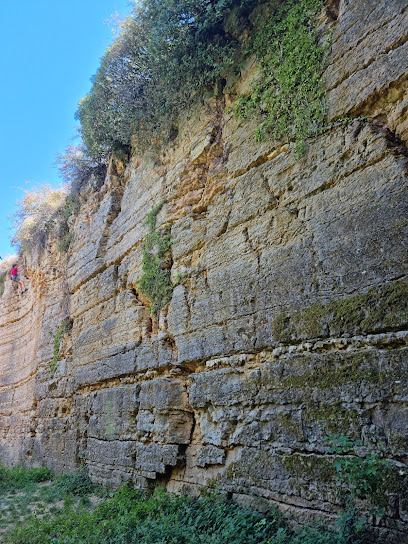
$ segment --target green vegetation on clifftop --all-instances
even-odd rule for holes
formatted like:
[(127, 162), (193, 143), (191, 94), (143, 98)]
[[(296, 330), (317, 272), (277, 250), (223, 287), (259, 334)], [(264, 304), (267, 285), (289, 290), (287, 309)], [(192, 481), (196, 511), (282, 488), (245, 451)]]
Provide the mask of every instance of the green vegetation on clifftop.
[(170, 141), (177, 136), (180, 115), (194, 105), (213, 95), (221, 96), (223, 92), (234, 93), (234, 86), (245, 59), (254, 55), (257, 60), (259, 73), (254, 79), (252, 91), (238, 98), (234, 110), (242, 119), (255, 115), (260, 121), (256, 134), (259, 140), (271, 135), (278, 139), (295, 140), (297, 155), (302, 153), (306, 138), (321, 130), (326, 109), (322, 87), (322, 72), (329, 40), (317, 35), (315, 27), (322, 0), (175, 0), (143, 0), (134, 7), (130, 17), (119, 24), (119, 35), (107, 50), (93, 79), (91, 91), (80, 101), (77, 115), (80, 121), (80, 133), (82, 140), (78, 146), (70, 145), (57, 161), (65, 186), (57, 190), (45, 185), (26, 192), (16, 214), (14, 243), (22, 249), (43, 248), (50, 232), (55, 233), (60, 251), (68, 251), (72, 236), (67, 222), (78, 210), (77, 196), (86, 183), (94, 190), (99, 190), (104, 180), (110, 155), (128, 156), (132, 147), (140, 152)]
[(213, 88), (217, 81), (225, 77), (229, 67), (233, 64), (238, 44), (236, 37), (226, 30), (225, 21), (233, 9), (239, 10), (239, 18), (245, 19), (256, 4), (256, 0), (167, 0), (160, 2), (153, 0), (145, 0), (133, 9), (132, 15), (121, 25), (121, 34), (106, 52), (94, 80), (91, 92), (80, 101), (78, 113), (83, 139), (87, 148), (94, 157), (105, 157), (113, 150), (134, 144), (142, 149), (169, 136), (176, 131), (178, 115), (196, 100), (199, 92)]
[(87, 154), (99, 160), (105, 160), (110, 152), (134, 146), (140, 150), (176, 137), (179, 114), (206, 95), (220, 94), (227, 83), (235, 79), (246, 56), (256, 55), (260, 73), (254, 83), (252, 92), (238, 99), (234, 112), (243, 118), (256, 114), (262, 118), (257, 133), (258, 140), (270, 134), (279, 139), (295, 139), (298, 154), (302, 152), (305, 138), (319, 131), (326, 111), (322, 86), (322, 74), (327, 45), (320, 43), (315, 28), (317, 15), (323, 4), (322, 0), (286, 0), (282, 2), (253, 0), (143, 0), (120, 27), (121, 33), (107, 51), (95, 76), (91, 92), (80, 101), (77, 115), (81, 123), (81, 131)]

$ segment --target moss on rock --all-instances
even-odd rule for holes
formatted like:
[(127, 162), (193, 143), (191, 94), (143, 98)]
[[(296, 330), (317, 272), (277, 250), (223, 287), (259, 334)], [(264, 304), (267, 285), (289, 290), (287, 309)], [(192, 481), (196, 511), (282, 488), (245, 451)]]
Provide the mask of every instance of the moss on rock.
[(272, 324), (272, 336), (274, 340), (287, 344), (305, 339), (350, 334), (372, 333), (399, 329), (406, 326), (408, 322), (408, 285), (403, 282), (394, 282), (383, 286), (371, 288), (367, 293), (333, 301), (325, 305), (315, 304), (292, 314), (285, 312), (278, 314)]
[(356, 352), (343, 357), (338, 364), (336, 359), (326, 358), (326, 365), (316, 367), (312, 372), (300, 374), (293, 374), (282, 379), (282, 384), (286, 387), (293, 387), (300, 388), (315, 387), (319, 389), (327, 389), (333, 387), (338, 387), (353, 383), (364, 381), (380, 386), (387, 380), (387, 373), (380, 371), (378, 367), (370, 365), (365, 352)]
[(281, 461), (282, 465), (289, 474), (298, 478), (301, 480), (317, 480), (323, 483), (332, 483), (336, 477), (336, 470), (331, 459), (326, 457), (311, 455), (304, 455), (295, 453), (293, 454), (284, 456)]
[(306, 407), (305, 416), (306, 420), (310, 422), (316, 421), (320, 423), (327, 432), (327, 434), (339, 434), (346, 435), (354, 439), (359, 438), (358, 433), (356, 432), (361, 416), (357, 410), (346, 407), (339, 400), (332, 403), (326, 402), (315, 402), (307, 403)]

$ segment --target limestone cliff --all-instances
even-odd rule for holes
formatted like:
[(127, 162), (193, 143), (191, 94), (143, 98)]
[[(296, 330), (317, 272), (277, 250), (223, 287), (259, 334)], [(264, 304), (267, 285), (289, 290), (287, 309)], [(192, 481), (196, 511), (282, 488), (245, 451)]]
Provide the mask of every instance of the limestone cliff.
[[(178, 136), (157, 155), (132, 158), (123, 173), (120, 161), (112, 161), (104, 185), (99, 191), (85, 187), (67, 260), (51, 242), (41, 256), (28, 258), (29, 293), (21, 302), (10, 281), (0, 302), (0, 457), (6, 462), (44, 463), (57, 470), (69, 470), (86, 463), (93, 480), (116, 485), (129, 480), (138, 486), (166, 485), (170, 491), (191, 491), (214, 479), (238, 500), (255, 495), (276, 504), (300, 521), (314, 517), (332, 518), (338, 509), (335, 478), (324, 438), (335, 432), (364, 440), (366, 446), (376, 450), (381, 442), (402, 473), (407, 467), (408, 389), (408, 327), (406, 265), (408, 142), (408, 7), (405, 0), (330, 2), (320, 30), (333, 29), (331, 53), (325, 75), (330, 129), (309, 141), (305, 155), (296, 161), (291, 145), (272, 141), (256, 142), (251, 122), (240, 122), (229, 112), (229, 95), (212, 97), (184, 118)], [(156, 322), (138, 291), (147, 213), (165, 199), (157, 221), (171, 229), (173, 297)], [(400, 543), (407, 536), (408, 497), (392, 495), (383, 526)], [(64, 318), (70, 329), (63, 336), (57, 369), (50, 370), (55, 332)], [(250, 66), (239, 85), (246, 86), (252, 71)], [(350, 117), (349, 123), (335, 121)]]

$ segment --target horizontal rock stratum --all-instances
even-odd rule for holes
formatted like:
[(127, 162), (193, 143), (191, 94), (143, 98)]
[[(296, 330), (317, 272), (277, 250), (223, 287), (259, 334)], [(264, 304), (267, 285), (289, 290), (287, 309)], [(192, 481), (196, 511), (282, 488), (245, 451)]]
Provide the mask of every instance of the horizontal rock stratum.
[[(0, 457), (6, 463), (44, 464), (62, 472), (86, 463), (92, 480), (117, 486), (126, 480), (144, 488), (162, 484), (172, 491), (191, 492), (214, 480), (241, 502), (257, 497), (276, 504), (299, 522), (318, 517), (331, 520), (339, 509), (335, 476), (325, 438), (336, 433), (362, 440), (375, 451), (385, 447), (386, 456), (404, 471), (408, 457), (407, 191), (408, 171), (408, 7), (405, 0), (342, 1), (336, 21), (325, 19), (321, 28), (332, 27), (332, 46), (325, 76), (330, 129), (308, 141), (305, 155), (295, 160), (292, 143), (256, 142), (252, 123), (239, 121), (228, 111), (228, 96), (212, 97), (182, 122), (178, 136), (156, 156), (133, 157), (121, 176), (113, 159), (102, 189), (83, 195), (67, 260), (52, 240), (41, 255), (27, 257), (28, 295), (21, 300), (9, 280), (0, 303)], [(172, 277), (175, 287), (170, 302), (155, 321), (137, 290), (142, 264), (142, 242), (147, 232), (146, 215), (165, 199), (157, 223), (170, 229)], [(408, 495), (394, 495), (381, 525), (390, 542), (405, 542), (408, 526)], [(57, 370), (50, 370), (55, 332), (64, 318), (73, 325), (63, 337)]]

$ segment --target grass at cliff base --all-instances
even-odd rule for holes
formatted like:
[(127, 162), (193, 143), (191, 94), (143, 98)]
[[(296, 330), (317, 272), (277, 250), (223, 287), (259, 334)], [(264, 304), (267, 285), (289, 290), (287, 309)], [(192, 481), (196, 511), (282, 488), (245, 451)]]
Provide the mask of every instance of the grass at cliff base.
[(35, 519), (39, 522), (50, 519), (72, 508), (85, 508), (92, 509), (102, 498), (106, 491), (92, 484), (86, 474), (82, 471), (78, 471), (73, 474), (66, 474), (56, 475), (49, 469), (44, 467), (34, 468), (27, 468), (23, 466), (6, 467), (0, 464), (0, 542), (8, 542), (9, 535), (14, 529), (18, 532), (26, 523), (29, 527), (31, 521)]
[(346, 544), (365, 544), (364, 529), (358, 537), (353, 512), (347, 512), (340, 520), (336, 528), (328, 529), (321, 524), (302, 528), (295, 531), (288, 528), (282, 515), (272, 507), (266, 515), (242, 507), (222, 494), (211, 491), (198, 498), (169, 494), (159, 488), (150, 496), (126, 486), (113, 493), (92, 484), (85, 472), (55, 476), (46, 468), (28, 469), (21, 467), (7, 468), (0, 465), (0, 542), (19, 544), (184, 544)]

